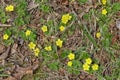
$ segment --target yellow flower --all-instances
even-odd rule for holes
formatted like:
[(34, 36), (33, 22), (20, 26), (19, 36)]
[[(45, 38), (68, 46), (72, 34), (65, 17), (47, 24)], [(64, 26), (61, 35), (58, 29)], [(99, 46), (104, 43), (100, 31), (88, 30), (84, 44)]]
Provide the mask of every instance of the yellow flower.
[(76, 0), (71, 0), (71, 2), (74, 2)]
[(64, 31), (65, 29), (65, 27), (64, 26), (60, 26), (60, 31)]
[(25, 32), (26, 36), (30, 36), (31, 32), (32, 31), (28, 30)]
[(84, 65), (83, 63), (83, 70), (87, 71), (91, 68), (90, 67), (89, 65), (85, 63)]
[(14, 6), (13, 5), (9, 5), (4, 9), (7, 9), (5, 10), (9, 12), (14, 11)]
[(85, 61), (86, 64), (91, 64), (92, 63), (92, 59), (91, 58), (87, 58)]
[(70, 19), (71, 21), (72, 16), (69, 15), (71, 14), (64, 14), (62, 17), (62, 23), (66, 24)]
[(106, 15), (107, 14), (107, 10), (105, 9), (103, 9), (102, 12), (103, 15)]
[(69, 59), (72, 60), (76, 57), (75, 56), (73, 53), (70, 53), (68, 56)]
[(43, 32), (49, 31), (48, 30), (47, 26), (43, 25), (41, 29), (42, 29)]
[(99, 67), (98, 64), (93, 64), (92, 67), (93, 70), (98, 70)]
[(30, 49), (35, 49), (36, 45), (37, 44), (35, 44), (32, 42), (31, 41), (28, 45)]
[(3, 37), (4, 40), (6, 40), (10, 37), (6, 34), (4, 34)]
[(51, 46), (47, 46), (46, 48), (45, 46), (45, 50), (50, 51), (52, 50)]
[(72, 65), (72, 61), (70, 61), (66, 64), (71, 67)]
[(107, 1), (108, 0), (102, 0), (102, 4), (105, 5)]
[(40, 51), (39, 48), (35, 48), (37, 49), (34, 49), (34, 52), (35, 56), (39, 56)]
[(101, 33), (99, 32), (97, 32), (96, 35), (97, 38), (100, 38), (101, 37)]
[(60, 47), (61, 49), (63, 41), (59, 39), (56, 41), (56, 45)]
[(71, 20), (72, 16), (69, 14), (67, 14), (68, 20)]

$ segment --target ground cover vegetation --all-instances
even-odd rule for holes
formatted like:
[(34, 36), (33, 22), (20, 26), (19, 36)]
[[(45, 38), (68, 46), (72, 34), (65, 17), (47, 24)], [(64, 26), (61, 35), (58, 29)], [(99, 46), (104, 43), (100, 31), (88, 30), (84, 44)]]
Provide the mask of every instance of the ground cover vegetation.
[(0, 80), (120, 80), (120, 0), (1, 0), (0, 3)]

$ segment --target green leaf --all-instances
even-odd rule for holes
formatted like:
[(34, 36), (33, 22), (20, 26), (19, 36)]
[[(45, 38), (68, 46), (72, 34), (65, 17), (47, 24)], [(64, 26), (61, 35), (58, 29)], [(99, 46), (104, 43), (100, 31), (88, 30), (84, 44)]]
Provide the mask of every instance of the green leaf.
[(11, 33), (11, 30), (10, 29), (6, 29), (4, 33), (5, 34), (9, 35), (10, 37)]
[(69, 50), (65, 50), (61, 53), (60, 57), (64, 59), (64, 58), (68, 58), (67, 57), (70, 52)]
[[(7, 20), (8, 17), (4, 11), (5, 10), (0, 10), (0, 22), (2, 22), (4, 24)], [(1, 6), (0, 8), (2, 9)]]
[(17, 26), (19, 26), (24, 25), (24, 21), (22, 17), (17, 17), (14, 21)]
[(117, 3), (113, 3), (112, 10), (114, 12), (116, 12), (120, 10), (120, 3), (118, 1)]
[(0, 74), (0, 77), (6, 77), (10, 75), (7, 74)]
[(20, 31), (19, 34), (22, 39), (26, 40), (27, 38), (24, 31)]
[(2, 18), (1, 21), (3, 24), (8, 20), (6, 18)]
[(4, 43), (7, 47), (7, 45), (11, 45), (14, 41), (11, 37), (10, 39), (4, 41)]
[(91, 15), (87, 13), (83, 15), (83, 18), (86, 20), (88, 20), (90, 16)]
[(42, 4), (40, 7), (40, 8), (43, 12), (48, 13), (50, 11), (50, 7), (48, 5)]
[(39, 77), (35, 77), (34, 80), (40, 80), (40, 78)]
[(44, 50), (41, 50), (42, 56), (42, 58), (43, 56), (45, 60), (43, 61), (47, 62), (53, 60), (53, 58), (54, 57), (50, 56), (51, 55)]
[(89, 0), (78, 0), (80, 4), (84, 4)]
[(73, 60), (72, 63), (73, 61), (73, 68), (76, 68), (77, 69), (81, 67), (82, 66), (81, 62), (77, 60)]
[(51, 63), (48, 65), (51, 70), (58, 70), (59, 67), (57, 66), (59, 65), (58, 62), (55, 62)]
[(4, 69), (4, 68), (0, 68), (0, 72), (5, 70)]
[(30, 41), (35, 42), (36, 36), (37, 35), (32, 32), (30, 35), (31, 36), (28, 36)]
[(79, 60), (81, 60), (85, 59), (89, 57), (89, 54), (87, 52), (83, 51), (84, 52), (81, 52), (79, 56)]

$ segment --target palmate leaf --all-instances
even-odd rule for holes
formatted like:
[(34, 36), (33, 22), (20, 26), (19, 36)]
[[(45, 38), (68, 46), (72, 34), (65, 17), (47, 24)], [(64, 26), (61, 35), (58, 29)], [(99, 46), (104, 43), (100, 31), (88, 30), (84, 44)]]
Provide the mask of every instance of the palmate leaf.
[(4, 74), (0, 74), (0, 77), (6, 77), (10, 75), (6, 74), (2, 73)]
[(83, 4), (87, 2), (89, 0), (78, 0), (80, 4)]
[(58, 70), (59, 69), (59, 65), (58, 67), (59, 63), (57, 62), (53, 62), (48, 65), (51, 70)]
[(0, 68), (0, 77), (6, 77), (10, 75), (3, 73), (4, 69), (5, 68)]
[(118, 1), (117, 3), (113, 3), (112, 7), (112, 11), (115, 12), (119, 11), (120, 9), (120, 3)]

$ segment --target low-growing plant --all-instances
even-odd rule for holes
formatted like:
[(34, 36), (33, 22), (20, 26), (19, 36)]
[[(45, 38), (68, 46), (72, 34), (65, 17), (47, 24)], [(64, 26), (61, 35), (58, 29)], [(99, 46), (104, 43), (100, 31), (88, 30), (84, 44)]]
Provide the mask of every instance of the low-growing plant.
[[(119, 60), (115, 55), (116, 49), (115, 47), (111, 47), (113, 34), (111, 34), (110, 29), (110, 25), (109, 25), (112, 20), (114, 15), (120, 10), (119, 3), (113, 3), (111, 7), (110, 5), (111, 5), (109, 1), (105, 0), (103, 0), (97, 3), (99, 7), (97, 10), (97, 8), (93, 8), (84, 13), (83, 17), (81, 18), (87, 22), (82, 22), (74, 11), (70, 13), (66, 13), (59, 15), (59, 19), (58, 20), (59, 22), (52, 20), (47, 20), (43, 18), (39, 19), (40, 25), (36, 25), (37, 29), (32, 28), (31, 26), (27, 26), (30, 22), (31, 15), (29, 13), (27, 7), (28, 4), (26, 0), (14, 0), (16, 4), (12, 5), (7, 5), (5, 9), (0, 9), (0, 21), (5, 24), (7, 20), (10, 16), (6, 13), (12, 13), (16, 14), (13, 23), (10, 27), (4, 30), (3, 36), (2, 38), (5, 45), (10, 45), (14, 43), (18, 38), (22, 38), (23, 41), (27, 44), (27, 48), (34, 54), (35, 58), (42, 59), (42, 63), (40, 64), (39, 68), (45, 66), (45, 67), (50, 69), (50, 71), (54, 71), (59, 72), (60, 69), (64, 69), (68, 74), (74, 74), (79, 75), (81, 71), (88, 73), (86, 74), (91, 74), (96, 75), (97, 78), (101, 80), (109, 80), (120, 79), (120, 77), (115, 75), (120, 75), (119, 71), (119, 64), (120, 66)], [(50, 12), (51, 10), (50, 6), (48, 4), (48, 0), (35, 0), (39, 5), (39, 9), (45, 14)], [(101, 62), (101, 58), (97, 58), (105, 52), (105, 54), (109, 55), (110, 60), (111, 61), (107, 63), (111, 66), (110, 68), (105, 66), (105, 64)], [(103, 69), (107, 70), (106, 68), (110, 69), (113, 73), (103, 75)], [(81, 6), (82, 3), (83, 5), (89, 0), (77, 0)], [(35, 80), (40, 79), (40, 77), (36, 75)], [(4, 70), (1, 67), (0, 72), (1, 74)], [(38, 32), (41, 31), (40, 35), (37, 34), (37, 30)], [(8, 76), (6, 75), (0, 74), (0, 76)], [(42, 71), (39, 71), (34, 74), (36, 74)], [(38, 41), (38, 37), (43, 37), (39, 39)], [(78, 40), (78, 37), (82, 39)], [(39, 43), (39, 40), (43, 41)], [(118, 48), (119, 50), (119, 46), (117, 46)], [(26, 26), (23, 28), (21, 27)], [(82, 42), (83, 44), (79, 43)]]
[(4, 23), (2, 24), (6, 23), (6, 22), (8, 18), (8, 16), (7, 16), (5, 11), (4, 11), (3, 7), (0, 6), (0, 22)]

